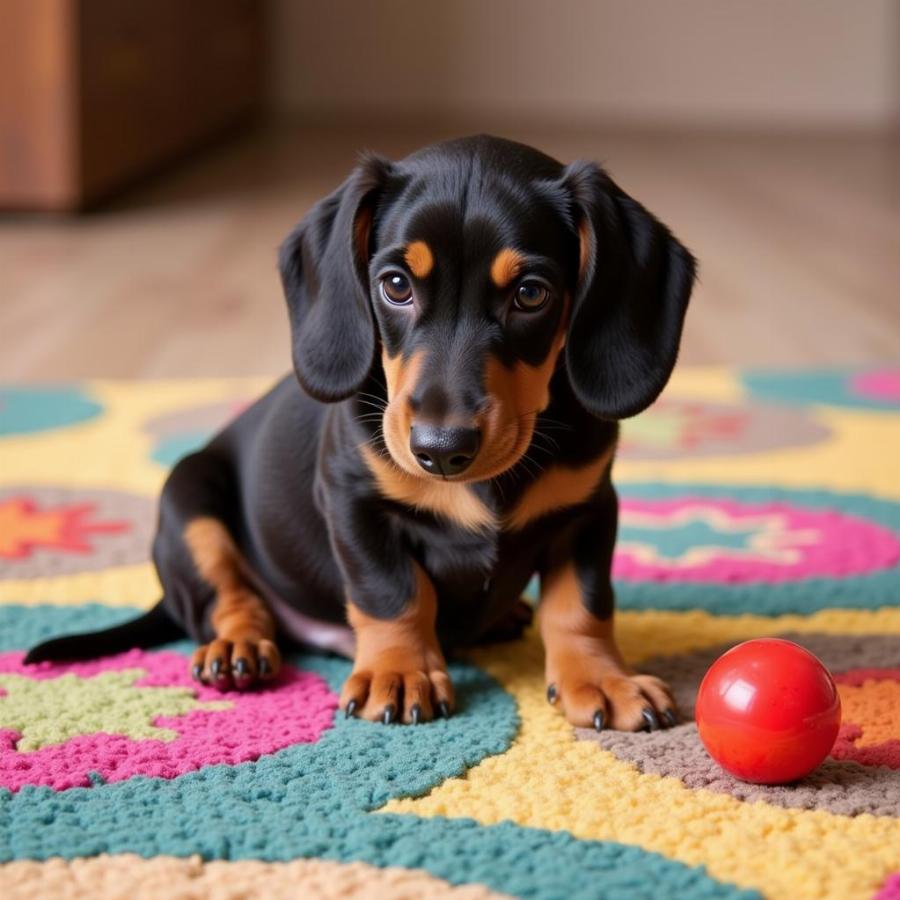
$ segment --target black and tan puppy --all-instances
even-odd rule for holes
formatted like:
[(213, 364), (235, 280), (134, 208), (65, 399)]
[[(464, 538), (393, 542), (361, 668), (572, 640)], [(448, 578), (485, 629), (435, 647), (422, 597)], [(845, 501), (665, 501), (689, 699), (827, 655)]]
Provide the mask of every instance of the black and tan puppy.
[(540, 630), (545, 644), (548, 697), (574, 725), (636, 730), (674, 723), (672, 696), (658, 679), (633, 673), (622, 660), (614, 639), (610, 569), (617, 524), (617, 499), (609, 477), (620, 419), (641, 411), (659, 395), (673, 368), (695, 271), (694, 259), (663, 225), (592, 163), (564, 166), (527, 146), (483, 136), (435, 145), (396, 163), (370, 156), (301, 222), (281, 247), (280, 266), (290, 317), (296, 378), (286, 378), (202, 449), (178, 463), (165, 486), (153, 556), (165, 593), (160, 605), (141, 619), (108, 631), (53, 640), (30, 651), (29, 661), (84, 657), (155, 644), (184, 631), (202, 643), (192, 661), (195, 678), (240, 689), (277, 674), (280, 638), (346, 652), (355, 663), (340, 700), (348, 713), (383, 722), (419, 722), (453, 711), (454, 699), (443, 650), (487, 637), (517, 612), (521, 592), (534, 571), (541, 575)]

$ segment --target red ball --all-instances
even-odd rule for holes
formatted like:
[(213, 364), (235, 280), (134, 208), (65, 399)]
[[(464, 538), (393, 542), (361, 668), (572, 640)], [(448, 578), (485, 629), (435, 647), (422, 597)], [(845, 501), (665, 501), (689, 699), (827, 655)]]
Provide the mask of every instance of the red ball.
[(696, 720), (701, 740), (712, 758), (727, 771), (745, 781), (766, 784), (782, 784), (797, 780), (813, 771), (831, 751), (842, 719), (840, 697), (830, 673), (816, 656), (797, 644), (783, 639), (764, 638), (744, 642), (726, 652), (709, 668), (700, 686), (696, 706)]

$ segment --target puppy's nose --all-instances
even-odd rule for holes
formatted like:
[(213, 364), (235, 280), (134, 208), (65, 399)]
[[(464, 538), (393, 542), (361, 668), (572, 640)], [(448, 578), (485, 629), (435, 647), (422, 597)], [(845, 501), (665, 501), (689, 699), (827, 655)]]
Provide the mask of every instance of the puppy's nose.
[(479, 450), (481, 437), (480, 430), (473, 428), (456, 427), (448, 428), (425, 424), (412, 426), (410, 437), (410, 449), (422, 468), (431, 473), (448, 476), (460, 474), (470, 465)]

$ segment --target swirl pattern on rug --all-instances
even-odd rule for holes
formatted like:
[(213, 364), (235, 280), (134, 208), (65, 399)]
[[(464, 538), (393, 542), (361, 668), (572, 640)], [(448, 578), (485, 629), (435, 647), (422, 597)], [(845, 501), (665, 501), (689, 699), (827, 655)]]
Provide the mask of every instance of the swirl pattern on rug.
[(720, 613), (750, 611), (770, 615), (793, 612), (808, 613), (833, 606), (865, 608), (900, 604), (900, 504), (869, 496), (825, 491), (724, 485), (629, 483), (619, 486), (621, 502), (620, 529), (613, 571), (622, 608), (705, 609)]

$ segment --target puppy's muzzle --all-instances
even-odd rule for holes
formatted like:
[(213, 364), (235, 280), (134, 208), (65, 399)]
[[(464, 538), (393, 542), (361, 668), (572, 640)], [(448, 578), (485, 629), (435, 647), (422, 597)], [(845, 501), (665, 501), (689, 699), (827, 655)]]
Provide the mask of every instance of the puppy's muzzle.
[(445, 427), (427, 424), (413, 425), (410, 434), (410, 450), (422, 468), (429, 473), (446, 477), (460, 474), (468, 468), (477, 456), (481, 443), (481, 432), (478, 428), (455, 427)]

